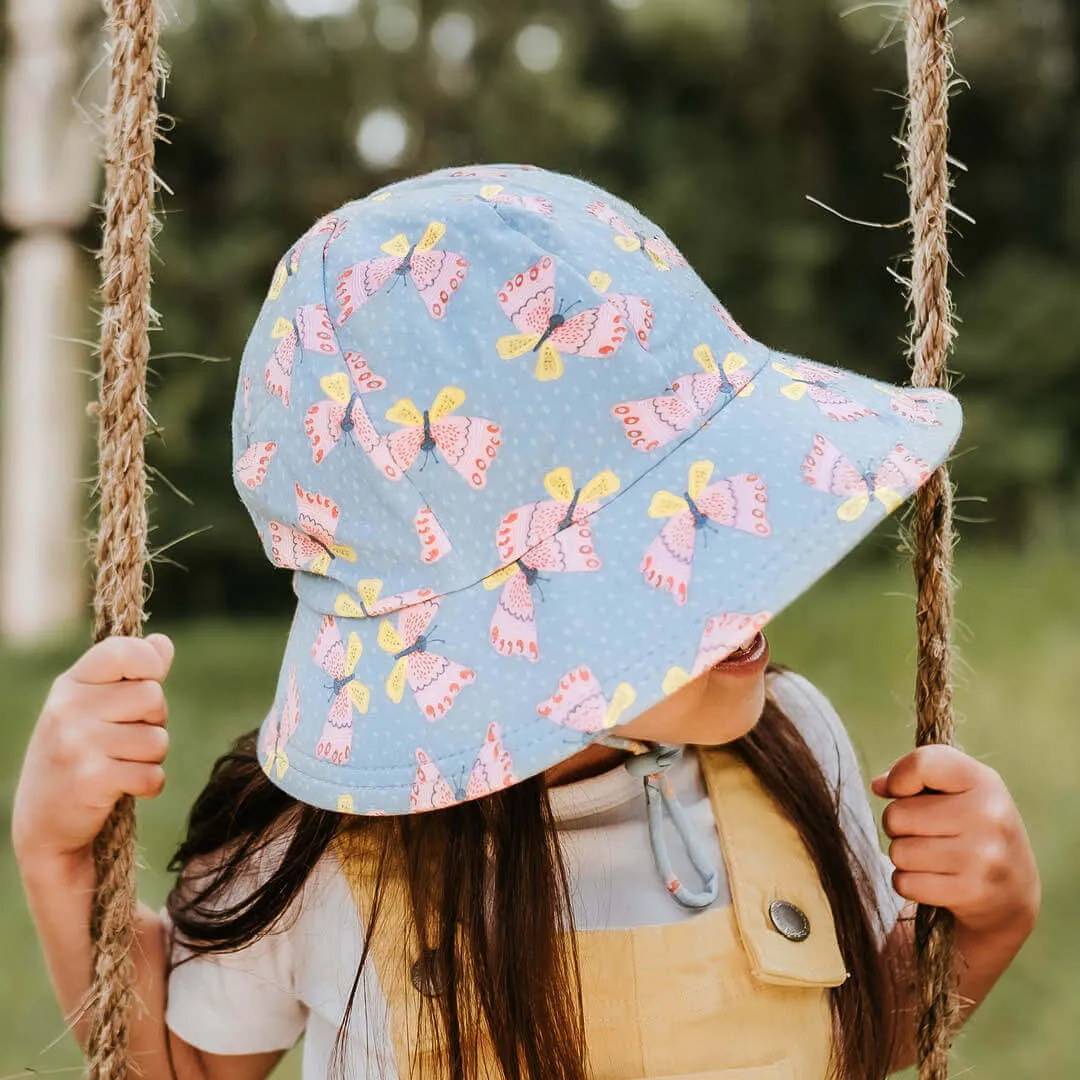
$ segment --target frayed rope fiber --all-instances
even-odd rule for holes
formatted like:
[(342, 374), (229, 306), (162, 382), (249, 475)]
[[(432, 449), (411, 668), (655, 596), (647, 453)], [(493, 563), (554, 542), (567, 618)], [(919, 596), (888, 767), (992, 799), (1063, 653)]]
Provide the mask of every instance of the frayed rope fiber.
[[(101, 366), (99, 394), (98, 491), (100, 522), (96, 548), (95, 642), (114, 634), (139, 635), (143, 625), (147, 542), (146, 487), (143, 446), (146, 430), (146, 374), (149, 352), (151, 261), (155, 201), (154, 146), (157, 126), (158, 16), (156, 0), (106, 0), (111, 51), (110, 83), (106, 117), (104, 234), (100, 260), (102, 277)], [(92, 1080), (128, 1080), (130, 1067), (126, 1019), (132, 996), (134, 927), (136, 896), (134, 805), (131, 796), (119, 801), (94, 844), (96, 886), (91, 915), (93, 982), (88, 1011), (87, 1076)]]
[[(912, 314), (909, 346), (913, 384), (918, 387), (946, 387), (946, 365), (955, 335), (948, 279), (947, 220), (950, 184), (947, 154), (949, 88), (953, 73), (948, 5), (946, 0), (910, 0), (906, 47), (909, 88), (905, 132), (912, 238), (912, 267), (909, 298)], [(913, 566), (917, 595), (916, 744), (952, 743), (954, 734), (951, 679), (951, 632), (953, 601), (952, 557), (954, 538), (952, 519), (952, 488), (946, 466), (942, 466), (916, 495)], [(959, 1017), (953, 962), (953, 919), (948, 911), (920, 906), (916, 918), (918, 1017), (916, 1037), (920, 1080), (948, 1080), (950, 1048)]]

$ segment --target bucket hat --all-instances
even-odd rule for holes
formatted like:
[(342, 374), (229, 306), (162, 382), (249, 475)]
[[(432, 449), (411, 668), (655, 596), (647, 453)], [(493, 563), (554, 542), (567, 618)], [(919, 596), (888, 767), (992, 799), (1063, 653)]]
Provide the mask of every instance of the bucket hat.
[(235, 481), (272, 563), (292, 571), (298, 600), (272, 707), (259, 733), (260, 756), (272, 781), (305, 804), (347, 812), (396, 814), (429, 810), (480, 796), (540, 772), (603, 737), (730, 653), (828, 570), (944, 461), (960, 432), (961, 408), (947, 392), (896, 387), (769, 348), (746, 335), (662, 231), (620, 199), (582, 180), (525, 166), (451, 168), (395, 184), (321, 218), (280, 261), (244, 353), (233, 420)]

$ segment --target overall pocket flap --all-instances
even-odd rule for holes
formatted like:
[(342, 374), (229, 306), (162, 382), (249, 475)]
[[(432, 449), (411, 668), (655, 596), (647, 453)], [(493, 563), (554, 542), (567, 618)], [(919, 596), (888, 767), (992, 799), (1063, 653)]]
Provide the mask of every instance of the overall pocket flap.
[[(751, 769), (731, 751), (700, 750), (702, 766), (711, 798), (727, 871), (737, 926), (755, 978), (774, 985), (826, 988), (841, 985), (848, 977), (837, 939), (831, 908), (811, 858), (796, 829), (763, 788)], [(790, 920), (774, 919), (769, 910), (778, 901)]]

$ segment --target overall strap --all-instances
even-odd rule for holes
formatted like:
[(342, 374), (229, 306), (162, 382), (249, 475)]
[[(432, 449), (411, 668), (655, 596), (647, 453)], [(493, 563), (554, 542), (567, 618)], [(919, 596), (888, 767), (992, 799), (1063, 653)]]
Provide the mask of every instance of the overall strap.
[(700, 748), (699, 756), (723, 850), (737, 926), (754, 976), (762, 982), (786, 986), (830, 987), (842, 984), (848, 977), (837, 939), (831, 908), (812, 860), (794, 825), (782, 813), (748, 765), (731, 750)]

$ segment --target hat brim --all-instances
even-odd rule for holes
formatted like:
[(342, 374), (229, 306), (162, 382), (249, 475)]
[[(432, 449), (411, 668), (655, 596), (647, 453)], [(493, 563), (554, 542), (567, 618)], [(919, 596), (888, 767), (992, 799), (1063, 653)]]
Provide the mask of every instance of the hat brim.
[[(527, 600), (533, 603), (538, 658), (501, 654), (492, 642), (492, 622), (507, 582), (483, 581), (381, 619), (328, 618), (300, 601), (288, 640), (275, 706), (260, 733), (260, 754), (274, 782), (300, 801), (322, 808), (360, 813), (408, 813), (461, 801), (549, 769), (610, 729), (641, 714), (682, 682), (719, 661), (755, 628), (768, 622), (840, 560), (948, 457), (961, 427), (957, 400), (941, 392), (892, 387), (849, 373), (818, 392), (791, 375), (798, 359), (771, 353), (754, 376), (751, 395), (728, 397), (704, 424), (665, 447), (642, 453), (640, 474), (590, 514), (583, 527), (601, 567), (571, 572), (540, 564), (531, 583), (522, 570), (501, 612), (498, 638), (528, 645)], [(399, 658), (420, 627), (424, 647)], [(575, 523), (560, 536), (566, 544), (582, 541)], [(516, 618), (525, 636), (505, 632)], [(697, 499), (685, 508), (695, 483)]]

